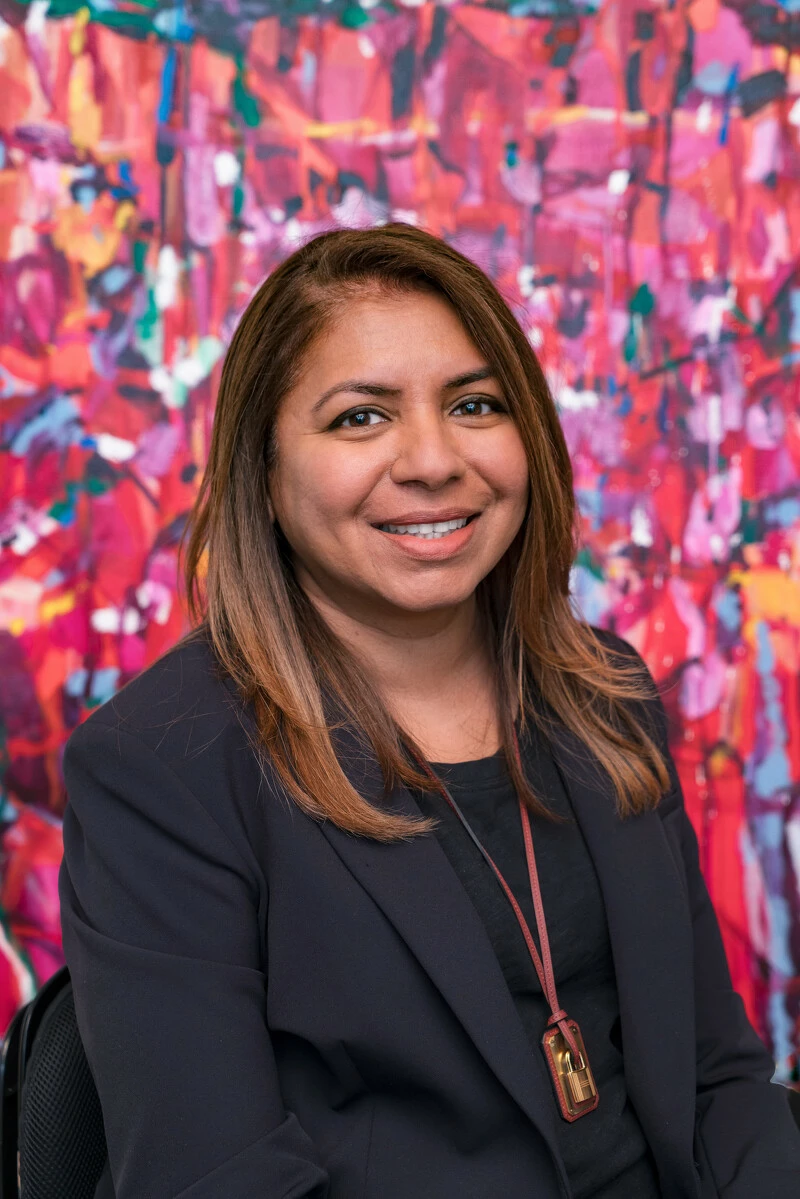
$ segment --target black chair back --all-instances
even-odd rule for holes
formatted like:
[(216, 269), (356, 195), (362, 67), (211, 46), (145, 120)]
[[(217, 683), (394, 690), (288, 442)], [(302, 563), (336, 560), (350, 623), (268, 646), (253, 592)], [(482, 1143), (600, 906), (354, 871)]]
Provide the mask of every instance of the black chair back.
[(800, 1091), (796, 1090), (789, 1090), (788, 1095), (790, 1108), (797, 1124), (800, 1128)]
[(101, 1108), (78, 1031), (68, 971), (64, 968), (46, 983), (31, 1002), (18, 1013), (4, 1040), (0, 1061), (2, 1072), (2, 1123), (0, 1127), (0, 1199), (92, 1199), (107, 1156)]

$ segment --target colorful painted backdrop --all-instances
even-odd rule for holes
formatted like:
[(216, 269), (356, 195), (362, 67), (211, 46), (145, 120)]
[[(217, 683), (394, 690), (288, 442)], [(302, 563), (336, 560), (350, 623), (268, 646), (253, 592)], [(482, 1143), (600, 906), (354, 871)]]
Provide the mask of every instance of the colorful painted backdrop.
[(575, 597), (591, 620), (613, 627), (640, 649), (666, 692), (676, 754), (735, 978), (750, 1014), (774, 1049), (780, 1078), (796, 1078), (800, 1031), (800, 416), (797, 411), (800, 339), (800, 17), (797, 0), (521, 0), (447, 4), (404, 0), (94, 0), (0, 0), (0, 741), (2, 842), (0, 1024), (60, 962), (56, 892), (63, 741), (77, 722), (177, 639), (183, 623), (175, 585), (176, 547), (204, 460), (222, 355), (249, 295), (273, 266), (316, 230), (400, 219), (421, 223), (471, 256), (496, 278), (549, 371), (573, 457), (586, 541), (573, 571)]

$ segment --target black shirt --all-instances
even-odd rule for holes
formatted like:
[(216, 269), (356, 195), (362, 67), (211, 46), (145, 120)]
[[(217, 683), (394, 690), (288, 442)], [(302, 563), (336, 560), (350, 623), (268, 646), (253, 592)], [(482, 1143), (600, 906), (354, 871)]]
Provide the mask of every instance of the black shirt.
[[(543, 736), (531, 727), (521, 741), (522, 764), (535, 793), (561, 821), (531, 814), (536, 859), (560, 1005), (579, 1023), (600, 1094), (599, 1108), (572, 1123), (557, 1118), (560, 1149), (575, 1199), (660, 1199), (655, 1167), (639, 1122), (627, 1095), (623, 1067), (618, 995), (604, 905), (595, 870), (558, 771)], [(425, 794), (416, 796), (422, 812), (439, 820), (436, 836), (484, 924), (522, 1022), (537, 1052), (550, 1012), (513, 910), (493, 873), (441, 795)], [(430, 765), (437, 775), (444, 780), (480, 842), (498, 866), (522, 910), (537, 944), (538, 938), (516, 796), (501, 753), (478, 761)]]

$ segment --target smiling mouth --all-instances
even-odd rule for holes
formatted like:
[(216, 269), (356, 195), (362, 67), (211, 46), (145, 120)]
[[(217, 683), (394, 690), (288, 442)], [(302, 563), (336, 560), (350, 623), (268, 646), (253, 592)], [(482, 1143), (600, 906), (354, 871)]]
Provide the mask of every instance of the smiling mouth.
[(380, 531), (396, 535), (408, 535), (427, 540), (441, 539), (463, 528), (476, 518), (476, 514), (469, 517), (438, 522), (402, 525), (384, 524), (376, 526)]

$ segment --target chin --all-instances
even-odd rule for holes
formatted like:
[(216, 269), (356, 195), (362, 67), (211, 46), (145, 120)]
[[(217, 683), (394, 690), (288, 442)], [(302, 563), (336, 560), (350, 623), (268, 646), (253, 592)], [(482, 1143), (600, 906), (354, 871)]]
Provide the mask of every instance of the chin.
[(410, 613), (422, 613), (440, 611), (457, 607), (469, 600), (475, 590), (461, 591), (445, 594), (440, 590), (421, 595), (416, 595), (407, 593), (403, 595), (387, 595), (382, 597), (385, 603), (396, 609)]

